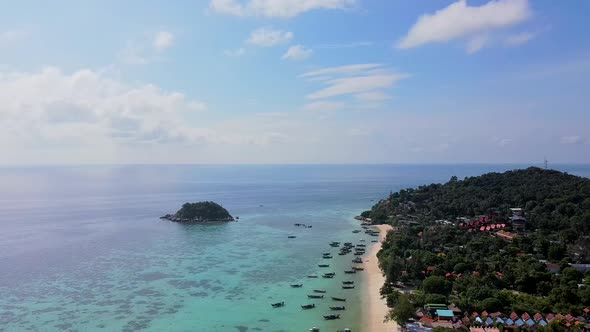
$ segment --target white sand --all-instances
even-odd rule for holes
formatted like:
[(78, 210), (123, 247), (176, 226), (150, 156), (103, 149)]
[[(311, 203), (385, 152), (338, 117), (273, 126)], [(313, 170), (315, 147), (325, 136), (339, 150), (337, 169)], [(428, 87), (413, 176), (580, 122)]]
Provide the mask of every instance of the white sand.
[(378, 260), (376, 255), (381, 248), (381, 243), (385, 238), (388, 231), (393, 228), (389, 225), (376, 225), (380, 232), (379, 238), (380, 242), (373, 246), (370, 253), (365, 261), (364, 266), (366, 275), (366, 294), (367, 312), (365, 316), (366, 322), (363, 324), (368, 332), (397, 332), (397, 324), (391, 321), (386, 323), (383, 321), (389, 310), (386, 303), (386, 300), (381, 298), (380, 289), (386, 280), (379, 267)]

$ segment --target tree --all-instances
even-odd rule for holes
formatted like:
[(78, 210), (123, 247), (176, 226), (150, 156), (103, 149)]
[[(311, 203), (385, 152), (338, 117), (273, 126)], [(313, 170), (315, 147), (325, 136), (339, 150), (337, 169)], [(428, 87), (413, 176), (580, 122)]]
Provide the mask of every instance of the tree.
[(437, 276), (430, 276), (423, 281), (422, 287), (425, 293), (431, 293), (447, 295), (450, 290), (449, 284), (443, 277)]
[(388, 319), (396, 321), (401, 326), (404, 328), (406, 327), (406, 323), (409, 319), (413, 317), (415, 310), (414, 306), (410, 301), (408, 296), (405, 294), (401, 294), (394, 308), (389, 311)]

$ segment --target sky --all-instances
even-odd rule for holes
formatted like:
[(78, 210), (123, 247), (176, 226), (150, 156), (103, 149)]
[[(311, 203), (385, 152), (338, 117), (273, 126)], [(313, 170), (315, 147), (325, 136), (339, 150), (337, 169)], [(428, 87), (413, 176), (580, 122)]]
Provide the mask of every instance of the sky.
[(0, 165), (171, 163), (259, 163), (542, 163), (544, 158), (556, 163), (590, 163), (590, 22), (590, 1), (520, 0), (261, 0), (102, 1), (0, 1)]

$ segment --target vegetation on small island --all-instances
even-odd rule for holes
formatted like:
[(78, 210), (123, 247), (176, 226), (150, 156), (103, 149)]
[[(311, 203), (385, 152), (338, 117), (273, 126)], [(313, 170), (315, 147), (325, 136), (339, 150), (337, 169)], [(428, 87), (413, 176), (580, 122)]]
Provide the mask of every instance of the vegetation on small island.
[(186, 203), (182, 205), (181, 209), (174, 214), (168, 214), (160, 218), (178, 222), (202, 222), (225, 221), (234, 221), (234, 219), (225, 208), (215, 202), (209, 201), (203, 201), (205, 202), (190, 203)]
[(503, 173), (492, 173), (460, 180), (453, 176), (447, 184), (433, 184), (391, 193), (386, 200), (381, 200), (358, 218), (375, 223), (386, 223), (394, 225), (394, 231), (389, 233), (378, 256), (387, 281), (381, 291), (392, 309), (391, 318), (405, 318), (409, 307), (401, 289), (410, 288), (409, 299), (413, 307), (420, 308), (430, 303), (453, 304), (464, 312), (546, 313), (568, 313), (574, 316), (587, 315), (590, 304), (590, 187), (590, 180), (560, 172), (531, 167), (525, 170), (516, 170)]

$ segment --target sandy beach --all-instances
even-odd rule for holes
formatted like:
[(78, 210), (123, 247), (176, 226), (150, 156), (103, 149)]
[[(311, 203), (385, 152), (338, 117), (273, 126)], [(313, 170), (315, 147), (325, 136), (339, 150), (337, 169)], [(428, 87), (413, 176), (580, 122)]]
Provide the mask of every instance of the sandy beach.
[(393, 228), (389, 225), (376, 225), (380, 232), (379, 238), (380, 242), (373, 246), (364, 264), (365, 270), (367, 274), (366, 287), (366, 295), (367, 313), (365, 316), (366, 321), (364, 325), (369, 332), (384, 332), (397, 331), (397, 325), (394, 321), (385, 323), (384, 319), (389, 310), (385, 300), (381, 298), (380, 289), (386, 280), (379, 267), (376, 255), (381, 248), (381, 243), (384, 239), (388, 231)]

